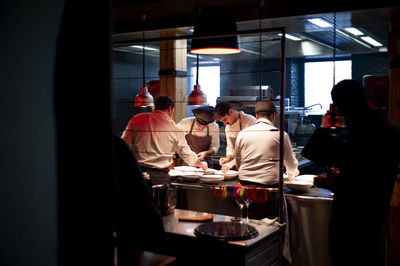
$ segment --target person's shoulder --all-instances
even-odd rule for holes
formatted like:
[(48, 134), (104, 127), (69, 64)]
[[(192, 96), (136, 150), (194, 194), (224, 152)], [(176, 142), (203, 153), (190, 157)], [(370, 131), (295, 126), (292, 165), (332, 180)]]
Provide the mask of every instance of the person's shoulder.
[(250, 114), (244, 113), (246, 112), (241, 111), (241, 113), (244, 117), (245, 118), (248, 120), (250, 120), (254, 122), (256, 122), (257, 119), (252, 115)]
[(219, 129), (219, 127), (217, 123), (215, 122), (213, 122), (208, 125), (211, 127), (217, 129)]
[(187, 124), (191, 122), (196, 118), (194, 117), (186, 117), (184, 118), (183, 118), (176, 124), (180, 125)]

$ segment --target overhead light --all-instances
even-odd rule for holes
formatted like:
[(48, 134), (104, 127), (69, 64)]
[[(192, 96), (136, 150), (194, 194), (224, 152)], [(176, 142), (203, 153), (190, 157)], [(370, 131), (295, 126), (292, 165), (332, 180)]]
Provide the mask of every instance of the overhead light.
[[(302, 39), (295, 36), (289, 34), (285, 34), (285, 37), (294, 41), (301, 41)], [(282, 36), (282, 33), (277, 34), (280, 36)]]
[(380, 47), (384, 45), (374, 39), (368, 36), (363, 36), (365, 37), (361, 37), (361, 39), (370, 44), (374, 46), (375, 47)]
[(323, 28), (332, 27), (332, 24), (328, 22), (324, 19), (320, 18), (310, 18), (312, 19), (307, 19), (308, 22), (313, 23), (313, 24)]
[(207, 98), (205, 94), (201, 91), (200, 86), (198, 83), (199, 71), (199, 56), (197, 53), (196, 68), (196, 85), (194, 85), (194, 89), (193, 90), (188, 97), (188, 105), (196, 105), (194, 106), (203, 105), (207, 105)]
[(360, 36), (365, 34), (356, 28), (352, 27), (346, 27), (345, 30), (350, 33), (356, 36)]
[[(230, 35), (235, 34), (237, 29), (236, 22), (233, 17), (231, 10), (225, 7), (202, 7), (197, 17), (193, 35), (195, 37), (205, 37), (203, 38), (195, 38), (192, 40), (190, 52), (196, 54), (235, 54), (240, 52), (238, 41), (238, 36), (222, 36), (225, 35)], [(223, 37), (207, 37), (212, 35), (221, 36)]]
[[(146, 46), (144, 49), (150, 51), (159, 51), (159, 49)], [(143, 46), (137, 45), (132, 45), (129, 47), (133, 48), (138, 49), (143, 49)]]
[[(154, 106), (154, 103), (152, 95), (148, 92), (148, 89), (146, 85), (145, 78), (145, 52), (146, 48), (144, 43), (143, 42), (142, 51), (143, 56), (142, 61), (142, 69), (143, 73), (142, 77), (143, 85), (138, 94), (136, 95), (135, 100), (135, 106), (138, 107), (146, 107), (150, 106), (150, 107)], [(144, 15), (143, 19), (145, 20), (146, 17)], [(143, 32), (143, 40), (144, 38), (144, 30)]]

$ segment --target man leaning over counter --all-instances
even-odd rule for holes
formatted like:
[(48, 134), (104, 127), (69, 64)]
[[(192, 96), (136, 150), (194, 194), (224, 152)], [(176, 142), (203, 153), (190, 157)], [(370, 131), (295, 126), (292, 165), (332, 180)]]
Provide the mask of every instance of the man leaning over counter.
[(235, 154), (235, 142), (239, 132), (244, 129), (250, 126), (255, 124), (256, 120), (252, 115), (247, 114), (242, 111), (239, 112), (235, 110), (233, 110), (230, 104), (225, 102), (219, 102), (215, 107), (215, 116), (218, 120), (226, 125), (225, 130), (226, 139), (227, 143), (226, 152), (226, 158), (221, 158), (219, 162), (221, 166), (221, 171), (226, 172), (230, 169), (235, 166), (235, 162), (234, 158)]
[(207, 163), (200, 161), (196, 153), (191, 150), (187, 143), (182, 129), (177, 126), (173, 119), (175, 110), (175, 103), (169, 96), (159, 96), (155, 102), (155, 110), (150, 113), (141, 113), (132, 117), (122, 135), (122, 139), (128, 144), (136, 157), (143, 171), (149, 174), (152, 184), (161, 184), (170, 183), (170, 177), (168, 173), (168, 168), (172, 163), (175, 152), (189, 165), (203, 168), (204, 170), (208, 168)]
[[(270, 101), (259, 101), (255, 107), (255, 111), (257, 120), (256, 124), (248, 127), (244, 129), (238, 134), (235, 145), (236, 165), (239, 171), (239, 178), (241, 183), (245, 185), (252, 183), (265, 186), (278, 187), (279, 181), (279, 161), (280, 139), (279, 129), (274, 126), (277, 110), (274, 103)], [(284, 131), (284, 163), (289, 180), (293, 181), (295, 177), (299, 174), (298, 166), (298, 162), (292, 149), (290, 140), (288, 134)]]
[(215, 123), (214, 114), (214, 108), (211, 106), (203, 106), (205, 107), (200, 107), (193, 110), (194, 117), (188, 117), (181, 120), (178, 125), (184, 131), (186, 140), (188, 144), (192, 151), (196, 152), (200, 160), (205, 160), (210, 168), (213, 167), (211, 155), (216, 154), (219, 148), (219, 126)]

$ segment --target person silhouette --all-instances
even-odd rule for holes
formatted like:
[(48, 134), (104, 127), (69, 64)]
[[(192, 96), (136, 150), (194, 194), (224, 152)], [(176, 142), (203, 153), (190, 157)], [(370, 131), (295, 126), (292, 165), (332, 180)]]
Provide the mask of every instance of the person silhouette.
[(400, 128), (398, 124), (386, 117), (372, 105), (365, 89), (359, 82), (352, 80), (343, 80), (333, 87), (331, 94), (333, 102), (339, 113), (345, 118), (347, 130), (343, 140), (334, 153), (341, 155), (335, 161), (336, 173), (333, 179), (333, 185), (332, 189), (334, 193), (329, 230), (329, 249), (333, 265), (377, 265), (382, 262), (382, 233), (388, 212), (395, 179), (398, 173), (400, 158)]

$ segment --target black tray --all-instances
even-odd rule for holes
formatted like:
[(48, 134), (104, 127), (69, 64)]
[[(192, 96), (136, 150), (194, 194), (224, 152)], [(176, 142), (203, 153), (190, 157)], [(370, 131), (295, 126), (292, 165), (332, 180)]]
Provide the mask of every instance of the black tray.
[(253, 238), (257, 236), (258, 232), (256, 228), (250, 225), (244, 223), (232, 222), (208, 222), (210, 223), (205, 223), (198, 226), (194, 229), (194, 233), (197, 237), (202, 238), (212, 239), (219, 240), (243, 240)]

